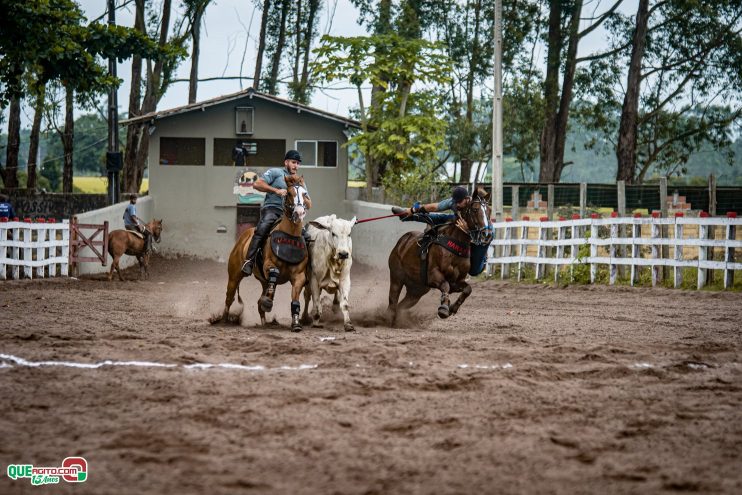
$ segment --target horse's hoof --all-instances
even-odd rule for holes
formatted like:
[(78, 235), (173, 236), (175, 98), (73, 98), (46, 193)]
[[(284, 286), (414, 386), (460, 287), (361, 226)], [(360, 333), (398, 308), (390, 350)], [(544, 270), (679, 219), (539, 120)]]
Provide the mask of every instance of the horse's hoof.
[(291, 331), (296, 333), (302, 331), (302, 325), (300, 324), (296, 324), (291, 326)]
[(450, 315), (449, 307), (445, 305), (440, 305), (438, 309), (438, 316), (443, 319), (448, 318)]
[(262, 296), (259, 301), (260, 307), (263, 311), (267, 313), (272, 311), (273, 303), (273, 301), (269, 298), (265, 296)]
[(354, 325), (353, 327), (352, 323), (349, 322), (344, 324), (344, 328), (345, 332), (354, 332), (355, 330)]

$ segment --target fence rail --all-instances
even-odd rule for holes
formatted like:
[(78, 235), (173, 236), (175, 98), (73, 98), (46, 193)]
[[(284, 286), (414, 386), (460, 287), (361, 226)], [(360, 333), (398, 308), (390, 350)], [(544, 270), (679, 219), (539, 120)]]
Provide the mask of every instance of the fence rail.
[(37, 223), (13, 221), (9, 222), (0, 222), (0, 279), (41, 278), (68, 275), (69, 251), (69, 222), (65, 220), (60, 223)]
[[(511, 265), (515, 265), (518, 280), (520, 280), (526, 267), (532, 264), (536, 279), (545, 279), (547, 266), (554, 267), (554, 280), (558, 278), (561, 268), (568, 268), (572, 278), (576, 266), (589, 266), (591, 283), (595, 282), (599, 265), (608, 265), (610, 285), (615, 285), (620, 267), (630, 266), (630, 285), (637, 283), (639, 267), (650, 267), (653, 287), (662, 279), (662, 267), (672, 267), (673, 286), (678, 287), (682, 284), (683, 269), (697, 269), (697, 287), (701, 288), (708, 283), (712, 270), (722, 270), (724, 288), (733, 286), (734, 270), (742, 270), (742, 263), (735, 261), (735, 249), (742, 249), (742, 240), (736, 240), (737, 227), (742, 224), (742, 219), (711, 217), (688, 218), (679, 216), (675, 218), (641, 217), (623, 217), (579, 219), (552, 221), (532, 221), (528, 219), (494, 223), (495, 237), (491, 244), (487, 262), (487, 273), (492, 275), (499, 264), (502, 279), (510, 277)], [(686, 237), (689, 226), (698, 231), (697, 237)], [(721, 250), (722, 260), (714, 260), (714, 248)], [(696, 252), (696, 258), (684, 257), (685, 249)], [(650, 228), (649, 237), (642, 237), (642, 227)], [(724, 234), (722, 239), (715, 239), (715, 228)], [(642, 252), (642, 247), (649, 247), (649, 252)], [(673, 249), (673, 254), (669, 257), (669, 248)]]

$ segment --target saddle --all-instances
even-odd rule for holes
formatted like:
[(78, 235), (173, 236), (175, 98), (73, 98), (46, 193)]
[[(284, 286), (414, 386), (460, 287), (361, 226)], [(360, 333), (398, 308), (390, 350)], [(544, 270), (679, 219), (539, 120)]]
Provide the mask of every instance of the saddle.
[(297, 236), (293, 236), (279, 230), (276, 230), (271, 233), (271, 248), (276, 257), (287, 263), (293, 264), (297, 264), (304, 260), (308, 255), (306, 244), (302, 235)]
[(418, 241), (419, 251), (421, 261), (420, 266), (420, 273), (422, 284), (427, 286), (428, 259), (428, 253), (431, 246), (435, 244), (439, 245), (450, 252), (460, 257), (469, 258), (471, 251), (468, 243), (463, 244), (459, 240), (441, 234), (437, 231), (440, 226), (433, 226), (424, 232), (422, 238)]
[(144, 239), (144, 235), (140, 232), (127, 229), (126, 230), (127, 232), (136, 236), (140, 238), (140, 239)]

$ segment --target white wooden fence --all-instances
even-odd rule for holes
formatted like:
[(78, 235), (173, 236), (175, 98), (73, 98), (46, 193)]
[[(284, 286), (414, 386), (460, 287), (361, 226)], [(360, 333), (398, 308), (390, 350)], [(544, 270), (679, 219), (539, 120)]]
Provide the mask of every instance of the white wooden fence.
[[(495, 237), (490, 247), (487, 263), (487, 273), (492, 275), (499, 264), (502, 279), (509, 277), (513, 266), (520, 281), (526, 267), (532, 265), (536, 279), (544, 279), (547, 266), (552, 265), (555, 281), (563, 267), (568, 267), (571, 275), (577, 265), (589, 265), (591, 283), (595, 282), (599, 264), (609, 267), (609, 284), (616, 284), (619, 266), (630, 266), (630, 285), (637, 283), (639, 267), (650, 266), (653, 287), (661, 280), (662, 267), (671, 267), (674, 287), (681, 286), (683, 269), (697, 269), (698, 289), (708, 282), (709, 270), (722, 270), (724, 287), (728, 288), (733, 284), (734, 270), (742, 270), (742, 263), (734, 261), (735, 249), (742, 248), (742, 240), (736, 240), (737, 226), (742, 225), (742, 219), (733, 218), (707, 217), (699, 218), (613, 217), (551, 221), (511, 221), (494, 223)], [(684, 238), (684, 228), (697, 225), (698, 234), (697, 238)], [(723, 260), (713, 260), (710, 255), (712, 248), (723, 254)], [(672, 256), (662, 257), (665, 245), (673, 250)], [(711, 234), (716, 229), (724, 234), (722, 239), (716, 239)], [(649, 237), (642, 237), (642, 226), (649, 228)], [(648, 258), (642, 255), (642, 246), (649, 246)], [(583, 248), (583, 257), (579, 253), (581, 246), (589, 246), (589, 256)], [(672, 230), (673, 236), (662, 236), (665, 230)], [(693, 258), (684, 256), (685, 252), (697, 255)]]
[(70, 231), (68, 220), (58, 223), (4, 222), (0, 222), (0, 279), (39, 278), (68, 275), (69, 251), (69, 235)]

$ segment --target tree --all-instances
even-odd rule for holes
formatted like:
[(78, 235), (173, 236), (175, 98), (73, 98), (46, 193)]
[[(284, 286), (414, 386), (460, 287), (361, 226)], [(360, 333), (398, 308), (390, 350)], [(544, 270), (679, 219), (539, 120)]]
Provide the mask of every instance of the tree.
[(262, 88), (261, 83), (262, 64), (266, 42), (267, 28), (271, 5), (271, 0), (264, 0), (263, 3), (261, 21), (261, 25), (258, 44), (258, 50), (256, 58), (256, 64), (253, 81), (253, 87), (256, 89)]
[(37, 183), (37, 160), (38, 154), (42, 120), (44, 111), (45, 99), (45, 86), (36, 87), (36, 96), (34, 106), (34, 116), (29, 143), (29, 151), (27, 169), (27, 177), (26, 188), (30, 190), (35, 190)]
[[(171, 9), (171, 0), (163, 0), (160, 13), (152, 12), (150, 19), (150, 26), (153, 32), (158, 32), (156, 45), (161, 56), (154, 60), (147, 60), (147, 76), (144, 84), (145, 92), (143, 98), (141, 94), (143, 59), (135, 55), (132, 60), (132, 77), (129, 104), (129, 118), (155, 112), (159, 102), (172, 80), (174, 71), (181, 59), (185, 56), (184, 43), (190, 35), (189, 31), (176, 32), (172, 38), (169, 37)], [(137, 192), (141, 187), (149, 145), (149, 123), (137, 123), (128, 126), (127, 131), (122, 187), (125, 192)], [(147, 38), (147, 27), (145, 23), (146, 7), (146, 0), (135, 0), (136, 7), (134, 28), (140, 36)]]
[(307, 0), (306, 3), (302, 1), (296, 2), (295, 15), (293, 51), (293, 75), (292, 80), (289, 84), (289, 97), (294, 101), (305, 104), (309, 103), (311, 94), (310, 79), (310, 63), (309, 59), (313, 41), (316, 36), (317, 20), (321, 7), (320, 0)]
[(18, 178), (17, 174), (18, 166), (18, 158), (20, 146), (20, 116), (21, 102), (19, 96), (15, 96), (11, 98), (8, 121), (8, 137), (6, 155), (6, 163), (4, 171), (0, 168), (5, 188), (18, 188)]
[[(442, 146), (446, 123), (439, 116), (442, 110), (442, 96), (431, 89), (411, 91), (412, 84), (430, 87), (447, 83), (450, 64), (438, 45), (421, 39), (407, 39), (394, 34), (363, 37), (339, 37), (323, 36), (321, 45), (315, 51), (317, 58), (312, 69), (321, 81), (348, 80), (357, 88), (362, 132), (352, 138), (349, 143), (357, 144), (366, 161), (366, 181), (369, 189), (380, 181), (385, 171), (391, 176), (409, 171), (435, 161), (436, 154)], [(383, 87), (379, 107), (370, 109), (366, 106), (361, 88), (366, 82)], [(371, 157), (384, 165), (384, 171), (374, 167)]]
[(191, 48), (191, 66), (189, 82), (189, 89), (188, 104), (196, 102), (197, 96), (198, 74), (198, 67), (200, 48), (200, 33), (202, 21), (205, 11), (212, 0), (183, 0), (186, 10), (185, 17), (190, 24), (189, 30), (191, 34), (192, 47)]

